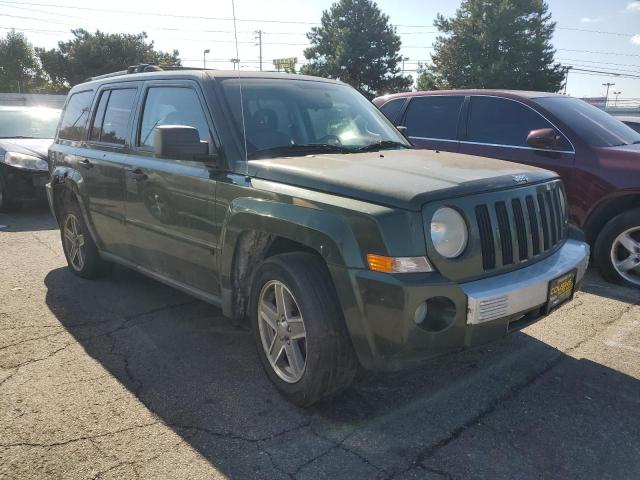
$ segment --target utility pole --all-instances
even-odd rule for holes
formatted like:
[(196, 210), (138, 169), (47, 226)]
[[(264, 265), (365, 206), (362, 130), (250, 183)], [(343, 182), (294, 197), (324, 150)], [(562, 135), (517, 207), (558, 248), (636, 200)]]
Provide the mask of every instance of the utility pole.
[(564, 90), (563, 94), (566, 95), (567, 93), (567, 88), (569, 71), (574, 67), (568, 66), (566, 66), (565, 69), (565, 77)]
[(409, 57), (402, 56), (402, 76), (404, 76), (405, 72), (405, 60), (409, 61)]
[(231, 61), (233, 65), (233, 69), (236, 70), (236, 65), (239, 71), (240, 68), (239, 64), (240, 60), (240, 59), (237, 58), (234, 58), (230, 59), (230, 63)]
[(261, 72), (263, 70), (262, 65), (262, 34), (263, 34), (262, 30), (259, 30), (254, 32), (256, 35), (255, 39), (258, 40), (257, 46), (258, 44), (259, 48), (259, 68)]
[(615, 98), (614, 107), (617, 107), (618, 97), (622, 92), (620, 91), (613, 91), (615, 92), (611, 92), (615, 95)]
[(608, 102), (608, 98), (609, 90), (611, 86), (615, 86), (615, 83), (606, 82), (608, 83), (603, 83), (602, 85), (607, 87), (606, 91), (605, 102), (605, 109), (607, 106)]
[(206, 69), (206, 56), (209, 52), (210, 54), (210, 49), (207, 49), (203, 50), (203, 68)]

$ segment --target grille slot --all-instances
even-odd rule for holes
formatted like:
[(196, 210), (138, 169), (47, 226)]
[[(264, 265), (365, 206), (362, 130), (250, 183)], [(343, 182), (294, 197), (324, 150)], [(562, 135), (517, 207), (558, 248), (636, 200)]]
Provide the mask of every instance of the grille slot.
[(528, 257), (527, 234), (522, 206), (519, 198), (512, 199), (512, 206), (516, 230), (518, 242), (519, 261), (525, 261)]
[(511, 230), (507, 210), (504, 202), (496, 202), (495, 207), (498, 223), (502, 253), (502, 265), (513, 264), (513, 252)]
[(549, 249), (550, 240), (549, 237), (549, 232), (548, 217), (544, 199), (542, 193), (537, 195), (543, 232), (543, 250), (545, 251)]
[(529, 195), (526, 198), (526, 202), (529, 219), (530, 230), (532, 239), (532, 248), (534, 257), (540, 253), (540, 238), (539, 225), (537, 215), (535, 208), (533, 197)]
[(529, 260), (553, 248), (565, 237), (566, 233), (563, 207), (562, 188), (559, 182), (555, 182), (550, 188), (530, 187), (517, 190), (504, 201), (497, 202), (493, 205), (482, 204), (475, 206), (475, 211), (479, 234), (483, 269), (488, 270)]
[(477, 222), (479, 230), (480, 236), (482, 256), (482, 261), (484, 270), (489, 270), (495, 268), (496, 264), (495, 259), (495, 255), (494, 238), (492, 229), (490, 216), (486, 205), (478, 205), (475, 209)]

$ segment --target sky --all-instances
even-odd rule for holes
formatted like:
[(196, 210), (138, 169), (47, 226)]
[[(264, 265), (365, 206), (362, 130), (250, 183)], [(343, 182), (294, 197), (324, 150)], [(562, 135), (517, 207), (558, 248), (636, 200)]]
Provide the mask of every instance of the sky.
[[(93, 31), (138, 33), (145, 30), (157, 48), (167, 51), (178, 49), (184, 65), (202, 67), (203, 51), (208, 48), (207, 68), (232, 69), (231, 58), (239, 58), (242, 70), (259, 69), (259, 52), (254, 31), (262, 30), (263, 69), (274, 69), (272, 62), (274, 58), (297, 57), (299, 62), (304, 62), (305, 32), (318, 23), (323, 10), (330, 9), (332, 0), (235, 0), (235, 12), (237, 20), (238, 55), (234, 44), (232, 0), (199, 1), (195, 0), (130, 0), (0, 0), (0, 33), (5, 34), (11, 27), (23, 32), (34, 46), (54, 48), (58, 41), (71, 38), (70, 29), (80, 27)], [(617, 0), (546, 0), (557, 27), (553, 42), (557, 51), (556, 60), (565, 65), (575, 66), (569, 75), (567, 93), (576, 96), (604, 96), (606, 88), (603, 83), (616, 83), (610, 89), (610, 98), (620, 91), (619, 98), (640, 98), (640, 1)], [(433, 22), (437, 14), (453, 16), (460, 0), (378, 0), (378, 5), (396, 27), (403, 44), (401, 52), (407, 58), (405, 69), (407, 74), (414, 73), (418, 61), (429, 62), (436, 33)], [(612, 72), (639, 76), (635, 78), (616, 77)], [(581, 72), (577, 69), (592, 70), (606, 73)]]

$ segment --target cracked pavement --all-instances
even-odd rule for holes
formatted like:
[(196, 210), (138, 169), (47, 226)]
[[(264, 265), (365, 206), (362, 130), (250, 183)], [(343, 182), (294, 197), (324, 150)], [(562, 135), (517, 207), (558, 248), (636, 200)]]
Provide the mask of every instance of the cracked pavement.
[(606, 284), (591, 270), (575, 301), (539, 322), (494, 344), (436, 359), (423, 367), (395, 374), (362, 373), (353, 387), (339, 398), (307, 410), (292, 407), (279, 396), (262, 371), (249, 332), (225, 319), (218, 309), (127, 270), (116, 267), (112, 275), (94, 282), (76, 278), (66, 270), (58, 232), (45, 207), (0, 215), (0, 259), (0, 478), (125, 479), (129, 478), (340, 479), (568, 479), (637, 479), (640, 473), (640, 291)]

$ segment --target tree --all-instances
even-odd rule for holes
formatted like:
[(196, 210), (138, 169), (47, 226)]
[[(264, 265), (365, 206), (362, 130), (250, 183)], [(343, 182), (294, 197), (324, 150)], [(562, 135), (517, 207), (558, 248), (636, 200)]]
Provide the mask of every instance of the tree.
[(422, 63), (418, 64), (417, 72), (416, 89), (419, 91), (436, 90), (440, 88), (436, 81), (433, 74), (428, 67)]
[(322, 12), (321, 26), (312, 28), (307, 37), (312, 45), (303, 52), (310, 63), (302, 67), (301, 73), (318, 76), (339, 79), (351, 85), (370, 98), (380, 94), (408, 90), (412, 80), (399, 74), (402, 58), (399, 53), (401, 41), (394, 28), (389, 23), (389, 17), (381, 12), (376, 3), (370, 0), (340, 0), (331, 6), (330, 10)]
[(11, 31), (4, 38), (0, 39), (0, 91), (10, 93), (22, 93), (36, 91), (40, 90), (45, 83), (43, 78), (39, 63), (32, 46), (27, 40), (24, 34)]
[(448, 19), (439, 14), (434, 24), (443, 35), (438, 37), (434, 45), (435, 52), (432, 56), (433, 65), (429, 66), (425, 72), (433, 77), (434, 84), (440, 88), (499, 88), (558, 91), (563, 83), (565, 74), (562, 66), (554, 61), (555, 51), (551, 42), (555, 26), (544, 0), (464, 0), (454, 17)]
[(124, 70), (129, 66), (142, 63), (180, 65), (179, 52), (175, 49), (171, 54), (155, 50), (153, 41), (148, 42), (146, 33), (134, 34), (111, 34), (98, 31), (91, 33), (83, 29), (71, 30), (75, 38), (65, 42), (58, 42), (58, 47), (50, 50), (36, 49), (44, 70), (54, 84), (69, 87), (84, 81), (89, 77)]

